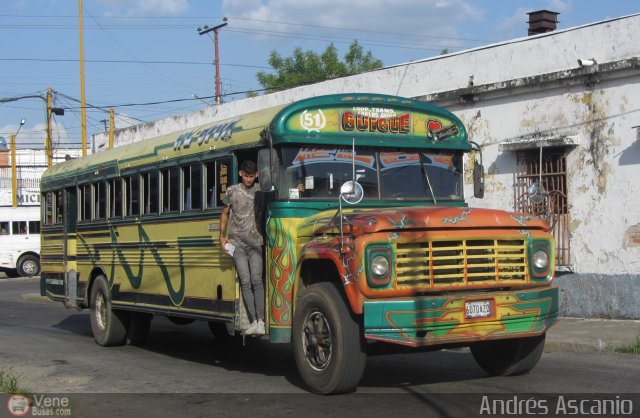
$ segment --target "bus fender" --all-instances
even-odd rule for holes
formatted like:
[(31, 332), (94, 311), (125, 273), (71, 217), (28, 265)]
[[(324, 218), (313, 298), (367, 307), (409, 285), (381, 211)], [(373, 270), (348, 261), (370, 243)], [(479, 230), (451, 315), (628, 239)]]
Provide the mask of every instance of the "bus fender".
[(364, 299), (359, 291), (358, 283), (350, 279), (351, 275), (340, 258), (339, 254), (331, 252), (322, 255), (315, 253), (303, 252), (302, 256), (299, 260), (293, 298), (295, 299), (299, 291), (303, 288), (319, 282), (330, 282), (334, 283), (351, 309), (354, 314), (362, 314)]
[(101, 275), (107, 277), (105, 270), (101, 267), (94, 267), (91, 272), (83, 293), (85, 303), (84, 304), (86, 308), (90, 307), (90, 301), (91, 289), (93, 285), (96, 278)]

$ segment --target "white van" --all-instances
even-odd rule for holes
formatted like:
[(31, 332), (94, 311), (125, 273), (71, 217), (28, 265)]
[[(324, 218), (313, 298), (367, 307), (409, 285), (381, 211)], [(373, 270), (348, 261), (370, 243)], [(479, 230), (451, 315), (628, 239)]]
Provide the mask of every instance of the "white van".
[(29, 206), (16, 208), (10, 207), (0, 207), (0, 271), (4, 271), (9, 277), (22, 276), (31, 277), (40, 274), (40, 206)]

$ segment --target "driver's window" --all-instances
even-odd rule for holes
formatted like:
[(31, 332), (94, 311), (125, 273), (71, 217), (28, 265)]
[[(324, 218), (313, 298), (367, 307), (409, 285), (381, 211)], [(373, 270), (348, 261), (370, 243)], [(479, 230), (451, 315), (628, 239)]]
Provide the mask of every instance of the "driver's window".
[(363, 186), (365, 198), (378, 198), (378, 192), (375, 153), (368, 151), (358, 150), (354, 159), (350, 148), (318, 147), (317, 148), (283, 149), (283, 161), (285, 169), (280, 189), (280, 197), (287, 200), (308, 199), (325, 199), (339, 196), (342, 184), (353, 179), (355, 161), (355, 179)]

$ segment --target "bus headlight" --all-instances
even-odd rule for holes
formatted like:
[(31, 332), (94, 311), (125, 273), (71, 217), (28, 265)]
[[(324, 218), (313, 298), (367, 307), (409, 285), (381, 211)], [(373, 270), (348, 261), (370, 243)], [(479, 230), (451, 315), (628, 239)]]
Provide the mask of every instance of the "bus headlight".
[(374, 244), (366, 247), (366, 277), (368, 286), (373, 289), (388, 288), (392, 280), (393, 274), (393, 254), (392, 250), (388, 245), (380, 244)]
[(547, 252), (543, 250), (538, 250), (534, 253), (533, 257), (534, 265), (538, 270), (544, 270), (548, 266), (549, 258)]
[(389, 261), (385, 256), (381, 255), (376, 255), (371, 261), (371, 271), (374, 275), (379, 277), (387, 275), (389, 271), (389, 265), (390, 267)]
[(531, 241), (528, 246), (528, 261), (530, 272), (530, 277), (534, 280), (545, 280), (550, 281), (552, 278), (554, 265), (553, 252), (554, 248), (553, 241), (538, 239)]

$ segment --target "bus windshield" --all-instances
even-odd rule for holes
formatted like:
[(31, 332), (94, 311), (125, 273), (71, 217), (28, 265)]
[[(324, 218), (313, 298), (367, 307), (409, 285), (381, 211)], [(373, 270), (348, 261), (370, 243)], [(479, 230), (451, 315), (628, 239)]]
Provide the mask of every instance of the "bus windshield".
[(458, 200), (463, 199), (462, 166), (462, 153), (458, 151), (422, 150), (400, 151), (391, 149), (385, 150), (356, 149), (354, 157), (350, 147), (286, 147), (282, 149), (283, 175), (280, 182), (279, 193), (280, 199), (326, 199), (338, 196), (341, 184), (354, 178), (363, 186), (365, 199), (374, 200)]

